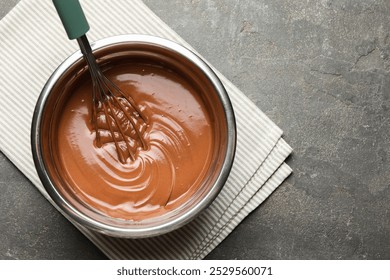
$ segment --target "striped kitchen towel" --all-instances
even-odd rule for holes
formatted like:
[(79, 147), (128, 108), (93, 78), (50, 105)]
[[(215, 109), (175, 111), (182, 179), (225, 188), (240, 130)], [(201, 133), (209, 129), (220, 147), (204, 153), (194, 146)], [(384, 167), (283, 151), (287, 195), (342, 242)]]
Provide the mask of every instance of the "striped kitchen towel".
[[(232, 101), (237, 123), (237, 148), (232, 170), (224, 188), (214, 202), (199, 216), (184, 227), (162, 236), (143, 239), (124, 239), (109, 237), (89, 230), (71, 221), (83, 233), (111, 259), (202, 259), (218, 245), (246, 216), (263, 202), (283, 181), (291, 173), (291, 169), (284, 161), (291, 152), (291, 148), (282, 138), (282, 131), (254, 104), (224, 76), (214, 69), (224, 84)], [(36, 101), (46, 81), (61, 62), (78, 48), (75, 42), (68, 41), (51, 0), (22, 0), (0, 23), (0, 55), (1, 59), (0, 70), (1, 81), (0, 92), (0, 149), (33, 183), (46, 198), (52, 202), (43, 187), (36, 173), (31, 153), (30, 140), (31, 121)], [(191, 49), (189, 45), (139, 0), (106, 1), (102, 0), (85, 0), (81, 2), (91, 27), (88, 36), (93, 41), (116, 35), (133, 33), (160, 36), (177, 42)]]

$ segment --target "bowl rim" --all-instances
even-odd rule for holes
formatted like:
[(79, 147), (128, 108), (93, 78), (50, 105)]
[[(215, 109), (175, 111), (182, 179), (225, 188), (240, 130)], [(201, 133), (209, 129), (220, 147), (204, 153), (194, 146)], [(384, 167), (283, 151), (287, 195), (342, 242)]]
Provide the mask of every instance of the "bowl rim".
[(208, 66), (204, 60), (187, 48), (175, 42), (157, 36), (132, 34), (109, 37), (99, 40), (90, 45), (93, 51), (112, 45), (131, 42), (156, 45), (178, 53), (183, 56), (202, 71), (211, 82), (215, 88), (225, 112), (227, 131), (227, 137), (226, 152), (224, 160), (222, 164), (221, 171), (217, 177), (214, 184), (208, 193), (192, 208), (182, 215), (166, 223), (146, 228), (130, 228), (118, 227), (95, 220), (81, 212), (70, 204), (57, 190), (46, 169), (44, 160), (42, 154), (42, 145), (40, 137), (41, 127), (45, 105), (51, 91), (58, 80), (67, 69), (82, 58), (82, 54), (80, 50), (77, 51), (64, 60), (57, 68), (50, 77), (43, 88), (37, 101), (32, 120), (31, 133), (31, 144), (34, 163), (39, 177), (45, 189), (53, 201), (54, 206), (71, 221), (75, 221), (81, 225), (105, 234), (112, 236), (126, 238), (139, 238), (160, 235), (179, 228), (193, 219), (213, 202), (225, 184), (233, 164), (236, 147), (236, 126), (235, 117), (232, 105), (228, 95), (222, 83), (210, 66)]

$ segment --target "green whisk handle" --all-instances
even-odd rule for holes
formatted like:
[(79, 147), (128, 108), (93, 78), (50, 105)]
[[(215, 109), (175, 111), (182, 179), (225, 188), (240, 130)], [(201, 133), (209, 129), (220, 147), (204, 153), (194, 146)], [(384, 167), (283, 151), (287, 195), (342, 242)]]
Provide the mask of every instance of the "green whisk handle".
[(53, 0), (54, 5), (58, 13), (69, 39), (73, 40), (78, 38), (86, 34), (89, 29), (89, 25), (80, 4), (78, 0)]

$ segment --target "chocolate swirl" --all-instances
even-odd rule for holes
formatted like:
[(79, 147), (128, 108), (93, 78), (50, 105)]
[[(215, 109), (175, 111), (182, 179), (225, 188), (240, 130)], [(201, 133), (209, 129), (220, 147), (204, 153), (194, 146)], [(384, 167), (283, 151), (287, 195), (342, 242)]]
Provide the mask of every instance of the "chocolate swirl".
[(157, 216), (167, 211), (171, 211), (187, 201), (198, 189), (202, 180), (207, 176), (207, 169), (210, 163), (210, 156), (213, 139), (209, 116), (194, 88), (177, 74), (162, 68), (149, 65), (125, 66), (111, 68), (106, 75), (120, 86), (123, 91), (130, 93), (148, 119), (148, 125), (145, 129), (145, 138), (148, 145), (146, 150), (137, 149), (135, 161), (128, 159), (125, 164), (118, 162), (115, 147), (112, 141), (112, 135), (106, 135), (103, 146), (99, 149), (94, 142), (94, 132), (90, 123), (92, 101), (90, 95), (90, 82), (86, 81), (74, 90), (63, 111), (58, 130), (58, 149), (63, 171), (68, 179), (70, 189), (79, 199), (92, 208), (109, 216), (124, 219), (139, 220)]

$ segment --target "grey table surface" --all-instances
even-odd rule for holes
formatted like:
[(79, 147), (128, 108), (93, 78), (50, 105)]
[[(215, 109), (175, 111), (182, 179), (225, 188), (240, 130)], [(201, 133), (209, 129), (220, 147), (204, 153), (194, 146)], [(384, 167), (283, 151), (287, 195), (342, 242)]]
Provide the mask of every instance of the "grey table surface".
[[(149, 7), (236, 85), (285, 132), (284, 137), (294, 150), (287, 162), (295, 171), (266, 201), (243, 221), (207, 258), (212, 259), (390, 259), (390, 55), (390, 1), (360, 0), (283, 1), (263, 0), (202, 0), (170, 1), (143, 0)], [(0, 259), (105, 259), (104, 255), (45, 200), (41, 195), (4, 155), (0, 153)], [(19, 0), (1, 0), (0, 5), (0, 18), (6, 15)]]

